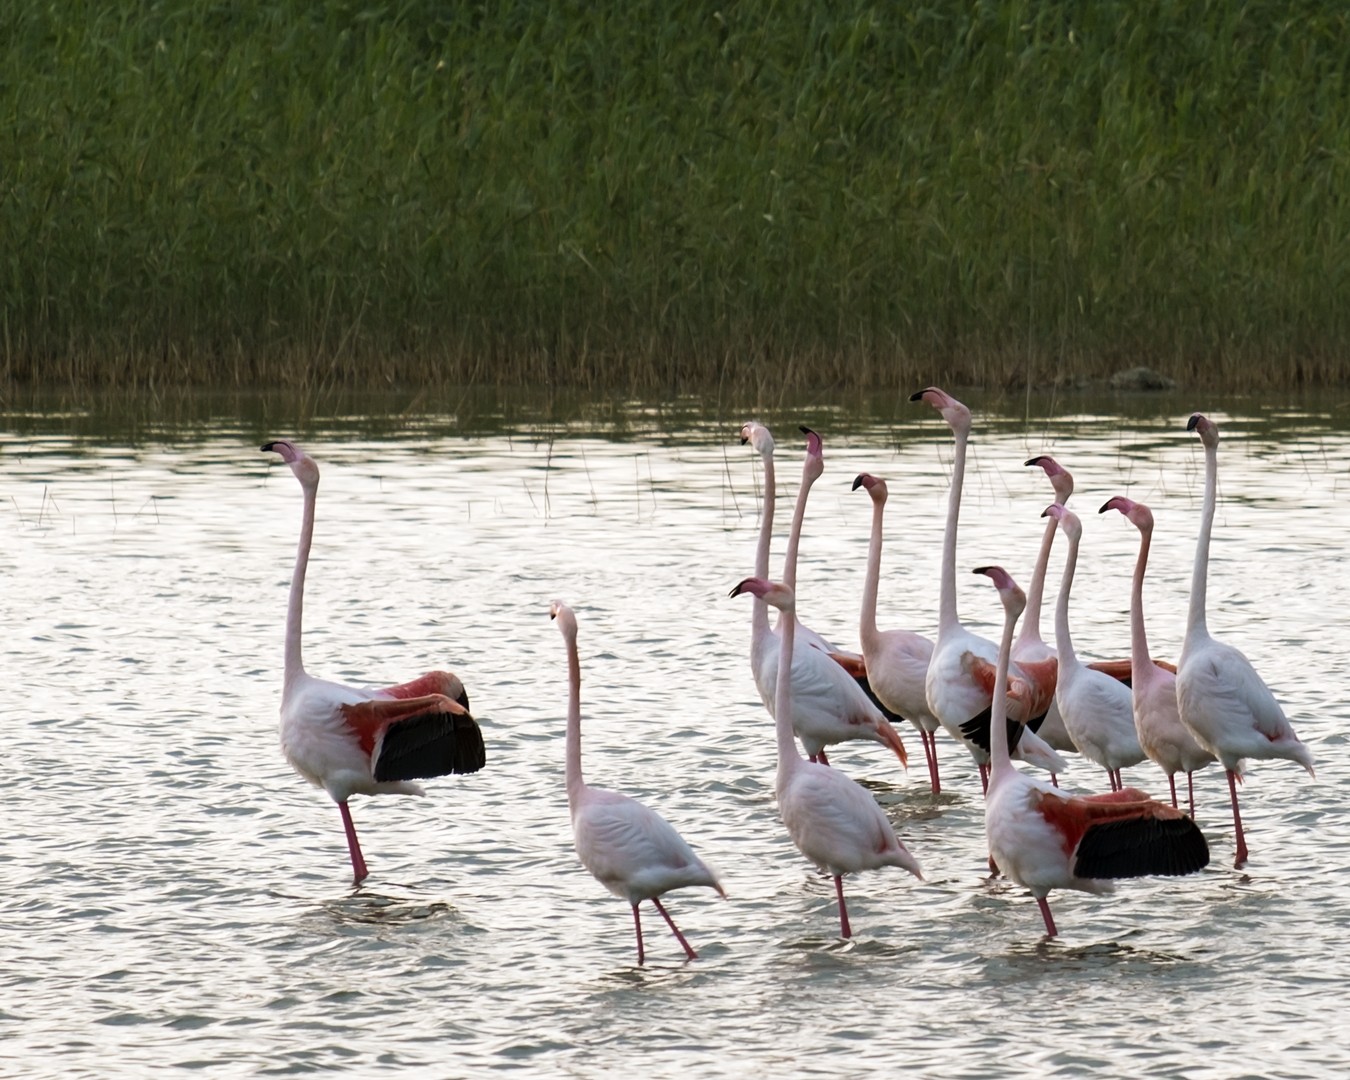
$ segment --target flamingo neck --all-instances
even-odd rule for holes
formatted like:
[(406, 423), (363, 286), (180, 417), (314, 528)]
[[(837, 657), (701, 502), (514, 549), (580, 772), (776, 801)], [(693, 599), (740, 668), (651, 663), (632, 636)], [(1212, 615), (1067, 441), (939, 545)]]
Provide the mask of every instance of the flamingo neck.
[(775, 693), (775, 729), (777, 745), (777, 783), (780, 790), (793, 770), (801, 766), (802, 760), (796, 749), (795, 738), (791, 720), (792, 696), (791, 684), (793, 651), (795, 639), (796, 619), (794, 611), (780, 611), (780, 658), (777, 670)]
[(1040, 623), (1043, 593), (1053, 541), (1058, 526), (1053, 518), (1047, 524), (1035, 566), (1030, 586), (1027, 591), (1027, 601), (1022, 620), (1022, 627), (1017, 639), (1017, 645), (1041, 641)]
[(1207, 636), (1206, 607), (1207, 573), (1212, 528), (1216, 510), (1217, 490), (1217, 446), (1205, 446), (1205, 487), (1201, 523), (1196, 546), (1187, 627), (1187, 638)]
[(939, 625), (939, 635), (956, 628), (959, 624), (956, 594), (956, 555), (957, 533), (964, 476), (968, 432), (957, 427), (954, 431), (954, 450), (953, 471), (949, 494), (949, 502), (944, 534), (941, 571)]
[[(773, 522), (775, 511), (775, 473), (772, 455), (765, 455), (764, 460), (764, 491), (760, 530), (756, 551), (755, 576), (764, 579), (768, 579)], [(752, 599), (752, 648), (769, 633), (768, 604), (761, 598), (757, 596)]]
[(1136, 687), (1153, 670), (1147, 642), (1143, 610), (1143, 587), (1151, 541), (1151, 530), (1141, 532), (1140, 549), (1133, 578), (1130, 609), (1132, 682)]
[(1068, 612), (1070, 593), (1075, 572), (1079, 545), (1079, 540), (1071, 535), (1069, 544), (1060, 592), (1056, 600), (1055, 623), (1056, 648), (1061, 679), (1066, 666), (1075, 666), (1078, 661), (1074, 651), (1070, 634)]
[(990, 763), (991, 785), (994, 776), (1014, 771), (1009, 753), (1007, 727), (1007, 692), (1012, 642), (1017, 618), (1017, 614), (1010, 609), (1005, 609), (1005, 620), (999, 650), (991, 707), (990, 732)]
[(884, 502), (876, 501), (873, 506), (872, 526), (860, 619), (860, 637), (866, 654), (868, 642), (875, 641), (878, 635), (876, 615), (883, 537)]
[(304, 674), (302, 655), (302, 625), (305, 578), (312, 543), (315, 518), (317, 485), (303, 485), (304, 504), (302, 522), (295, 566), (290, 587), (287, 615), (284, 656), (284, 682), (287, 687)]
[[(797, 498), (784, 560), (783, 583), (795, 592), (799, 544), (809, 492), (814, 480), (804, 472), (801, 486)], [(795, 622), (795, 615), (789, 612), (780, 611), (777, 625), (780, 629), (787, 623)]]
[(570, 807), (574, 810), (585, 788), (581, 762), (581, 677), (578, 648), (575, 636), (569, 634), (566, 639), (568, 659), (569, 692), (565, 747), (565, 782)]

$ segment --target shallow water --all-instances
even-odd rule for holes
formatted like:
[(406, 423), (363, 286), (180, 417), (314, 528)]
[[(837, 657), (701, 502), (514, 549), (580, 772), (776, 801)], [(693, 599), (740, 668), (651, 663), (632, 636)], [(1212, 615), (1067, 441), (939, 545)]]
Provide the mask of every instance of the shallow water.
[[(941, 742), (945, 794), (931, 798), (916, 736), (908, 775), (878, 745), (838, 748), (831, 760), (873, 789), (925, 871), (925, 883), (891, 869), (848, 880), (854, 940), (839, 940), (832, 888), (793, 849), (774, 814), (772, 732), (748, 668), (749, 603), (725, 595), (752, 568), (759, 492), (758, 460), (735, 439), (743, 414), (712, 422), (662, 411), (465, 424), (448, 415), (310, 417), (297, 433), (258, 417), (92, 430), (82, 415), (0, 415), (0, 667), (8, 781), (0, 859), (0, 1071), (23, 1076), (143, 1076), (151, 1069), (246, 1076), (316, 1071), (458, 1075), (497, 1070), (558, 1075), (743, 1075), (753, 1070), (842, 1077), (902, 1068), (934, 1078), (1015, 1075), (1331, 1076), (1350, 1070), (1350, 1037), (1335, 1019), (1350, 972), (1345, 741), (1350, 591), (1344, 572), (1350, 444), (1342, 412), (1235, 405), (1211, 412), (1223, 429), (1209, 627), (1251, 657), (1318, 758), (1316, 783), (1290, 762), (1255, 763), (1243, 793), (1251, 863), (1238, 873), (1222, 773), (1198, 776), (1199, 819), (1212, 845), (1212, 866), (1190, 879), (1125, 882), (1114, 896), (1051, 895), (1062, 937), (1046, 944), (1032, 898), (987, 876), (977, 776), (948, 739)], [(1180, 646), (1203, 479), (1199, 439), (1183, 430), (1188, 409), (1041, 412), (1033, 401), (1022, 419), (977, 410), (957, 563), (1001, 562), (1026, 584), (1051, 491), (1025, 458), (1048, 451), (1074, 472), (1084, 533), (1072, 619), (1080, 653), (1124, 656), (1136, 530), (1096, 508), (1116, 492), (1149, 502), (1157, 521), (1146, 603), (1154, 653), (1174, 657)], [(462, 675), (487, 738), (489, 766), (476, 776), (427, 781), (429, 797), (354, 800), (371, 878), (354, 890), (336, 809), (289, 770), (276, 745), (283, 619), (300, 513), (299, 485), (258, 443), (295, 433), (324, 469), (306, 603), (306, 663), (315, 675), (387, 684), (442, 666)], [(933, 632), (951, 438), (932, 410), (917, 405), (879, 417), (834, 410), (775, 413), (780, 494), (773, 566), (779, 566), (803, 448), (794, 422), (809, 419), (825, 437), (826, 472), (811, 496), (798, 579), (802, 619), (845, 644), (853, 644), (872, 504), (849, 484), (864, 469), (890, 481), (880, 622)], [(723, 875), (729, 901), (702, 890), (671, 894), (668, 907), (701, 956), (690, 964), (648, 907), (646, 967), (636, 967), (630, 915), (576, 863), (562, 785), (566, 658), (547, 603), (563, 597), (579, 615), (587, 779), (638, 796), (664, 813)], [(965, 621), (992, 634), (1002, 613), (986, 580), (961, 573), (958, 596)], [(1099, 770), (1075, 760), (1067, 784), (1101, 791)], [(1163, 794), (1161, 773), (1139, 765), (1126, 781)], [(1056, 547), (1047, 606), (1063, 564)]]

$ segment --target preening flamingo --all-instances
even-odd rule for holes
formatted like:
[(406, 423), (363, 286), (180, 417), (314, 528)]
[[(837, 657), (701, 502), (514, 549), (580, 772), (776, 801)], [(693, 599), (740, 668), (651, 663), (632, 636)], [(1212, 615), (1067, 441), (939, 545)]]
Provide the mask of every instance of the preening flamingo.
[(1140, 532), (1140, 547), (1132, 585), (1130, 614), (1131, 622), (1132, 701), (1134, 719), (1139, 742), (1146, 755), (1162, 769), (1168, 778), (1173, 807), (1178, 805), (1175, 775), (1178, 771), (1186, 773), (1191, 818), (1195, 816), (1193, 784), (1193, 772), (1215, 761), (1214, 755), (1200, 746), (1181, 722), (1177, 703), (1175, 674), (1154, 664), (1149, 653), (1143, 613), (1143, 587), (1154, 522), (1152, 513), (1146, 505), (1117, 495), (1108, 500), (1098, 511), (1118, 510)]
[(1025, 605), (1024, 593), (1001, 567), (993, 566), (974, 570), (990, 578), (998, 589), (1006, 613), (998, 657), (991, 738), (990, 778), (985, 807), (986, 834), (992, 859), (1004, 875), (1033, 892), (1043, 917), (1048, 937), (1058, 933), (1046, 898), (1051, 889), (1068, 888), (1097, 893), (1110, 891), (1113, 879), (1156, 874), (1174, 876), (1195, 872), (1209, 863), (1207, 841), (1191, 818), (1133, 788), (1095, 796), (1071, 796), (1014, 768), (1008, 755), (1005, 693), (1014, 627)]
[(1059, 668), (1056, 701), (1066, 729), (1082, 754), (1107, 770), (1112, 791), (1123, 788), (1119, 770), (1142, 762), (1145, 757), (1135, 728), (1131, 689), (1115, 678), (1082, 664), (1078, 658), (1071, 639), (1068, 610), (1081, 537), (1081, 523), (1078, 517), (1061, 504), (1055, 503), (1043, 512), (1057, 522), (1069, 542), (1061, 588), (1056, 602), (1055, 629)]
[(708, 886), (725, 898), (725, 891), (713, 871), (695, 855), (689, 845), (663, 817), (632, 797), (587, 785), (583, 779), (580, 742), (580, 668), (575, 615), (566, 604), (555, 600), (549, 609), (566, 643), (569, 675), (565, 778), (576, 851), (584, 867), (612, 893), (631, 905), (637, 942), (637, 963), (643, 965), (645, 958), (639, 904), (650, 899), (681, 945), (688, 959), (698, 957), (659, 899), (676, 888)]
[(940, 792), (935, 733), (940, 725), (928, 707), (925, 687), (927, 670), (933, 653), (933, 642), (923, 635), (907, 630), (879, 630), (876, 617), (883, 539), (883, 521), (888, 487), (883, 479), (862, 472), (853, 481), (853, 490), (864, 487), (872, 501), (873, 510), (868, 559), (860, 618), (860, 638), (868, 681), (873, 692), (885, 708), (911, 722), (917, 730), (924, 746), (933, 794)]
[[(956, 545), (967, 447), (972, 417), (966, 406), (935, 386), (911, 395), (911, 401), (924, 401), (939, 411), (953, 433), (955, 445), (941, 565), (939, 628), (926, 678), (926, 696), (931, 712), (953, 738), (964, 744), (978, 765), (983, 789), (987, 787), (989, 726), (997, 649), (994, 643), (965, 629), (958, 616), (956, 592)], [(1016, 668), (1008, 681), (1015, 701), (1017, 725), (1011, 729), (1010, 744), (1024, 759), (1055, 774), (1068, 766), (1056, 752), (1022, 725), (1031, 691), (1027, 680)]]
[[(793, 687), (791, 723), (809, 757), (826, 763), (824, 747), (857, 738), (888, 745), (904, 764), (908, 760), (901, 738), (848, 671), (832, 658), (829, 644), (797, 621), (792, 668)], [(776, 683), (782, 631), (790, 616), (781, 612), (774, 629), (769, 628), (767, 606), (757, 599), (752, 614), (752, 670), (760, 695), (771, 715), (776, 715)], [(823, 471), (823, 448), (819, 435), (808, 430), (803, 475), (785, 555), (784, 578), (795, 582), (798, 552), (807, 499), (811, 486)], [(755, 424), (741, 430), (764, 459), (766, 500), (773, 488), (772, 440), (764, 426)], [(764, 511), (756, 557), (757, 578), (767, 579), (772, 511), (771, 503)]]
[(302, 613), (305, 577), (313, 535), (319, 470), (316, 462), (292, 442), (282, 440), (265, 443), (260, 450), (279, 454), (300, 482), (305, 502), (297, 558), (290, 588), (286, 628), (280, 732), (282, 752), (299, 774), (328, 793), (340, 808), (356, 885), (369, 876), (347, 802), (352, 794), (426, 794), (414, 779), (479, 771), (486, 761), (481, 731), (468, 711), (468, 698), (458, 677), (436, 670), (408, 683), (382, 689), (359, 688), (310, 677), (302, 663)]
[(1216, 507), (1218, 426), (1198, 412), (1190, 417), (1187, 428), (1198, 433), (1205, 451), (1205, 481), (1203, 509), (1195, 554), (1187, 628), (1176, 676), (1176, 690), (1180, 719), (1201, 746), (1213, 753), (1226, 770), (1234, 819), (1236, 846), (1234, 867), (1241, 868), (1249, 857), (1240, 817), (1237, 784), (1242, 778), (1244, 759), (1282, 758), (1296, 761), (1315, 777), (1311, 752), (1299, 738), (1270, 690), (1240, 650), (1212, 639), (1206, 625), (1206, 595), (1209, 546)]
[(839, 906), (841, 937), (852, 936), (842, 885), (843, 874), (888, 866), (899, 866), (922, 878), (919, 865), (899, 840), (884, 813), (867, 791), (840, 771), (817, 762), (805, 761), (798, 755), (788, 717), (793, 715), (792, 698), (795, 685), (795, 596), (787, 585), (750, 577), (735, 585), (730, 596), (748, 594), (775, 607), (787, 617), (781, 620), (780, 658), (776, 671), (776, 707), (774, 711), (777, 748), (776, 794), (780, 815), (794, 843), (806, 858), (833, 877)]

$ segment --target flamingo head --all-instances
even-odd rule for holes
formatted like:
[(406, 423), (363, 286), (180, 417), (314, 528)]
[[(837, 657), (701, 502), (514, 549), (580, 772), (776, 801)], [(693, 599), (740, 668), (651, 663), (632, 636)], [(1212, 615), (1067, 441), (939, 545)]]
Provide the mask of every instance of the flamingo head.
[(923, 401), (935, 408), (954, 431), (969, 432), (971, 424), (971, 414), (967, 407), (939, 388), (932, 386), (911, 395), (910, 401)]
[(852, 484), (852, 490), (856, 490), (860, 487), (865, 488), (874, 502), (878, 504), (884, 504), (887, 498), (888, 490), (885, 480), (874, 476), (868, 473), (861, 473), (854, 480)]
[(560, 632), (566, 637), (575, 638), (577, 631), (577, 622), (574, 614), (568, 605), (562, 601), (554, 599), (550, 604), (549, 608), (550, 618), (557, 621)]
[(795, 597), (792, 589), (786, 585), (761, 578), (751, 577), (741, 581), (732, 589), (729, 595), (733, 597), (745, 594), (749, 594), (782, 611), (792, 611), (795, 607)]
[(803, 468), (803, 480), (808, 483), (813, 482), (820, 477), (824, 470), (823, 455), (823, 444), (820, 436), (813, 430), (803, 426), (799, 429), (807, 436), (807, 444), (806, 455)]
[(278, 453), (284, 462), (290, 466), (292, 471), (303, 486), (317, 486), (319, 479), (319, 469), (316, 462), (291, 441), (278, 440), (263, 444), (259, 449), (263, 452), (271, 452)]
[(1196, 431), (1199, 435), (1204, 446), (1208, 448), (1216, 447), (1219, 440), (1219, 431), (1217, 425), (1207, 417), (1199, 413), (1195, 413), (1189, 419), (1187, 425), (1187, 431)]
[(1042, 517), (1049, 516), (1055, 518), (1060, 528), (1070, 540), (1077, 542), (1081, 537), (1081, 521), (1074, 513), (1058, 503), (1053, 503), (1042, 512)]
[(1115, 496), (1110, 499), (1100, 508), (1099, 513), (1104, 513), (1110, 510), (1117, 510), (1143, 533), (1148, 534), (1152, 532), (1154, 521), (1151, 510), (1145, 505), (1122, 496)]
[(1020, 616), (1026, 605), (1026, 598), (1023, 591), (1001, 566), (985, 566), (974, 569), (973, 573), (988, 576), (999, 592), (1006, 611), (1015, 619)]
[(1073, 476), (1048, 455), (1041, 455), (1025, 461), (1025, 466), (1038, 466), (1043, 469), (1055, 492), (1056, 502), (1064, 505), (1073, 492)]
[(772, 456), (774, 449), (774, 441), (769, 429), (765, 426), (755, 421), (749, 421), (743, 425), (740, 431), (740, 441), (742, 445), (750, 445), (753, 450), (765, 458)]

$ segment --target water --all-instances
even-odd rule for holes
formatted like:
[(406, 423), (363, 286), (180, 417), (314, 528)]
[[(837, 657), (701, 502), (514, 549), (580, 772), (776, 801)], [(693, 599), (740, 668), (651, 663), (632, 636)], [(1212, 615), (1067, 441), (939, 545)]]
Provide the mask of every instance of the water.
[[(571, 418), (403, 416), (394, 421), (309, 417), (298, 433), (260, 416), (106, 427), (81, 414), (0, 415), (0, 649), (7, 778), (0, 872), (0, 1072), (20, 1076), (267, 1075), (323, 1071), (355, 1074), (744, 1075), (755, 1072), (844, 1077), (904, 1069), (934, 1078), (1015, 1075), (1331, 1076), (1350, 1070), (1350, 1037), (1333, 1018), (1344, 998), (1350, 822), (1343, 797), (1350, 589), (1344, 570), (1350, 437), (1340, 412), (1236, 405), (1212, 411), (1224, 431), (1210, 593), (1210, 629), (1248, 652), (1317, 756), (1316, 783), (1289, 762), (1256, 763), (1244, 791), (1251, 864), (1237, 873), (1222, 773), (1200, 773), (1196, 790), (1214, 861), (1194, 878), (1124, 883), (1114, 896), (1051, 895), (1062, 938), (1045, 944), (1032, 898), (987, 876), (975, 771), (943, 740), (944, 797), (930, 798), (916, 736), (907, 776), (880, 746), (837, 749), (832, 759), (871, 788), (926, 871), (925, 884), (892, 869), (848, 880), (854, 940), (839, 940), (831, 886), (796, 854), (774, 814), (772, 731), (748, 673), (749, 603), (725, 595), (753, 567), (759, 466), (734, 437), (746, 412), (711, 420), (667, 409)], [(1003, 563), (1026, 583), (1051, 492), (1026, 457), (1048, 451), (1074, 472), (1085, 533), (1074, 595), (1076, 644), (1089, 656), (1123, 656), (1136, 530), (1095, 508), (1116, 492), (1149, 502), (1158, 518), (1146, 602), (1155, 654), (1175, 657), (1180, 645), (1203, 478), (1199, 440), (1183, 430), (1189, 406), (1133, 406), (1133, 416), (1061, 404), (1047, 417), (1032, 404), (1032, 422), (977, 409), (958, 564)], [(300, 513), (299, 485), (258, 443), (294, 434), (323, 467), (306, 609), (308, 669), (341, 681), (389, 683), (444, 666), (462, 675), (488, 740), (489, 766), (476, 776), (428, 781), (429, 797), (354, 800), (371, 878), (354, 891), (336, 809), (289, 770), (276, 745), (283, 617)], [(809, 418), (825, 437), (826, 473), (812, 494), (799, 571), (802, 618), (845, 643), (854, 643), (871, 505), (849, 482), (864, 469), (890, 481), (880, 622), (932, 632), (951, 440), (930, 410), (916, 405), (878, 413), (830, 409), (775, 412), (780, 492), (777, 568), (801, 465), (796, 420)], [(587, 777), (658, 807), (724, 876), (728, 902), (703, 889), (671, 894), (668, 907), (702, 957), (689, 964), (648, 907), (648, 965), (636, 968), (629, 913), (576, 863), (562, 788), (565, 649), (547, 610), (560, 596), (579, 614)], [(962, 573), (958, 591), (965, 620), (992, 633), (1002, 613), (986, 580)], [(1101, 791), (1100, 771), (1076, 760), (1066, 782)], [(1139, 765), (1126, 781), (1162, 794), (1162, 775)]]

